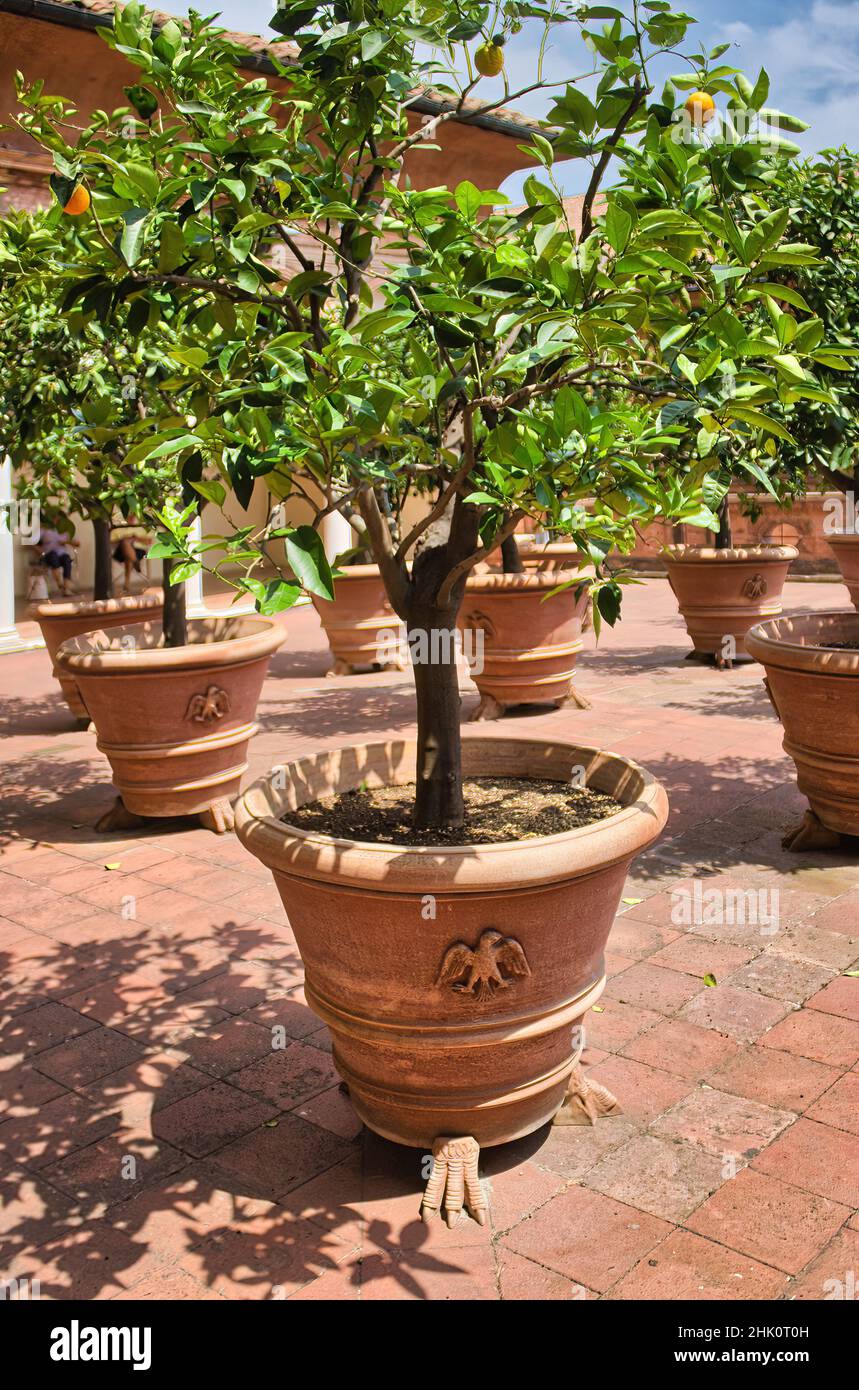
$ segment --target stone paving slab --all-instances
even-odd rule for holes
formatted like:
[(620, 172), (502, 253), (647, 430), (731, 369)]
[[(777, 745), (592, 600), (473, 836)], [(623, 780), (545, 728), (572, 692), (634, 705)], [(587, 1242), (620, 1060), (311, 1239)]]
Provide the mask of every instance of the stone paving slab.
[[(492, 1203), (489, 1226), (419, 1222), (422, 1154), (396, 1147), (363, 1130), (339, 1087), (326, 1031), (305, 1005), (299, 954), (269, 874), (232, 839), (178, 824), (101, 837), (90, 828), (112, 798), (108, 771), (91, 734), (75, 731), (42, 650), (0, 657), (0, 1221), (5, 1276), (40, 1277), (43, 1298), (422, 1300), (844, 1298), (859, 1251), (859, 978), (859, 854), (786, 854), (780, 837), (804, 810), (757, 665), (725, 673), (683, 660), (688, 644), (666, 582), (654, 579), (629, 591), (623, 623), (582, 654), (579, 685), (593, 709), (508, 714), (502, 731), (608, 747), (639, 759), (666, 784), (673, 808), (664, 839), (633, 866), (609, 946), (610, 986), (586, 1022), (585, 1065), (619, 1097), (623, 1113), (592, 1128), (551, 1129), (482, 1155), (482, 1176)], [(415, 711), (408, 673), (326, 679), (329, 658), (314, 611), (305, 607), (283, 616), (289, 634), (264, 686), (250, 775), (307, 752), (409, 732)], [(787, 585), (786, 608), (803, 611), (846, 604), (845, 591), (814, 583)], [(463, 677), (464, 713), (476, 707), (476, 691)], [(497, 734), (498, 725), (476, 725), (475, 737)]]

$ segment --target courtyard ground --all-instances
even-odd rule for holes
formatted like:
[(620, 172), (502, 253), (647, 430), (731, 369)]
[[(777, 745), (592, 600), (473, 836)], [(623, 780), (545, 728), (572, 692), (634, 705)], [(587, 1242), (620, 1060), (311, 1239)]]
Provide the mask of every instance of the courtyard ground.
[[(655, 578), (627, 594), (624, 622), (583, 655), (579, 685), (594, 708), (513, 716), (475, 732), (567, 738), (616, 750), (640, 761), (666, 784), (673, 809), (664, 839), (635, 865), (609, 944), (607, 992), (587, 1020), (586, 1066), (618, 1097), (624, 1113), (590, 1128), (550, 1129), (481, 1156), (492, 1225), (420, 1223), (421, 1155), (362, 1132), (337, 1084), (326, 1031), (303, 1004), (301, 963), (270, 874), (231, 837), (166, 825), (130, 835), (100, 837), (89, 828), (112, 799), (109, 772), (91, 733), (76, 732), (42, 650), (0, 658), (2, 818), (0, 888), (0, 1273), (40, 1281), (43, 1299), (819, 1299), (854, 1296), (850, 1273), (859, 1267), (859, 980), (847, 974), (859, 961), (859, 853), (787, 855), (779, 839), (804, 810), (756, 664), (723, 674), (682, 660), (689, 645), (666, 582)], [(409, 674), (324, 680), (329, 658), (315, 612), (305, 607), (284, 616), (290, 636), (264, 684), (251, 775), (320, 747), (380, 739), (409, 728), (415, 710)], [(758, 889), (758, 921), (709, 921), (713, 890)], [(789, 583), (785, 609), (845, 607), (844, 588), (828, 583)], [(698, 885), (701, 922), (678, 923), (678, 891)], [(281, 1024), (293, 1042), (273, 1053), (271, 1027)], [(478, 699), (466, 681), (466, 713)]]

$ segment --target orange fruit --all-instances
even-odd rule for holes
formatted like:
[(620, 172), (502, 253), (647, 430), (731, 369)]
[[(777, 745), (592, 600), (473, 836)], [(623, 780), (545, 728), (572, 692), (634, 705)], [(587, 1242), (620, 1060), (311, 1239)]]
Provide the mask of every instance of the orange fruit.
[(695, 125), (702, 126), (706, 124), (713, 118), (716, 109), (713, 97), (708, 93), (701, 91), (694, 91), (688, 98), (685, 104), (685, 109)]
[(475, 51), (474, 58), (475, 67), (480, 75), (488, 77), (498, 76), (504, 68), (504, 55), (502, 47), (493, 41), (482, 45)]
[(78, 185), (73, 192), (69, 200), (63, 210), (68, 216), (81, 216), (89, 210), (91, 203), (90, 195), (87, 189), (82, 185)]

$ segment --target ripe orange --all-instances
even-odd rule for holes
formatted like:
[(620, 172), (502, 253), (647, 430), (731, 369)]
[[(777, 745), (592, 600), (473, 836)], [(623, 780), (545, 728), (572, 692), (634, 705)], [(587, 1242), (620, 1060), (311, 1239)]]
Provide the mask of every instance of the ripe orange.
[(82, 185), (78, 185), (74, 190), (69, 200), (63, 210), (68, 216), (81, 216), (89, 210), (91, 203), (90, 195), (87, 189)]
[(706, 124), (713, 118), (716, 109), (713, 97), (708, 93), (701, 91), (694, 91), (688, 98), (685, 104), (685, 109), (695, 125), (702, 126)]
[(495, 42), (490, 42), (482, 45), (475, 51), (474, 58), (475, 67), (480, 75), (488, 77), (498, 76), (504, 68), (504, 57), (503, 48)]

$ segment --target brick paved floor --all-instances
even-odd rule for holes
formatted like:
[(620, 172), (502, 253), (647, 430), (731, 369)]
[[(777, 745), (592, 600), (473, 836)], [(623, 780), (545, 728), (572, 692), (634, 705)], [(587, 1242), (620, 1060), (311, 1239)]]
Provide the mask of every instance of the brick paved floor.
[[(835, 1297), (859, 1258), (859, 981), (847, 974), (859, 959), (859, 854), (788, 856), (780, 834), (803, 810), (756, 665), (723, 675), (681, 660), (688, 645), (664, 580), (630, 590), (623, 624), (581, 662), (581, 684), (594, 709), (507, 717), (510, 731), (574, 737), (635, 756), (666, 782), (673, 806), (666, 837), (634, 868), (609, 945), (610, 986), (587, 1022), (587, 1065), (619, 1097), (624, 1113), (590, 1128), (549, 1130), (482, 1156), (493, 1225), (419, 1223), (419, 1156), (361, 1131), (333, 1072), (326, 1032), (302, 1002), (300, 959), (269, 876), (235, 841), (185, 827), (100, 838), (89, 827), (111, 798), (109, 777), (92, 735), (75, 732), (41, 651), (0, 658), (4, 835), (0, 865), (0, 1274), (40, 1278), (43, 1297), (193, 1299), (801, 1298)], [(253, 774), (301, 752), (407, 729), (414, 712), (409, 677), (372, 675), (326, 682), (327, 653), (312, 609), (286, 615), (290, 637), (265, 683)], [(703, 889), (752, 888), (781, 895), (778, 931), (737, 923), (672, 920), (673, 890), (698, 880)], [(836, 608), (847, 600), (840, 585), (789, 584), (788, 607)], [(275, 1024), (293, 1041), (272, 1054)]]

